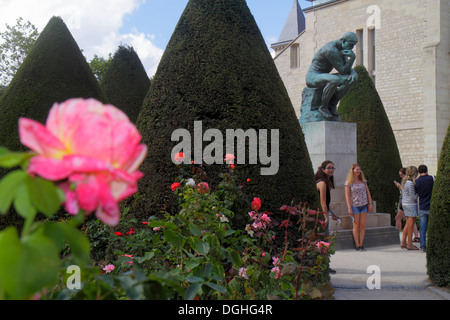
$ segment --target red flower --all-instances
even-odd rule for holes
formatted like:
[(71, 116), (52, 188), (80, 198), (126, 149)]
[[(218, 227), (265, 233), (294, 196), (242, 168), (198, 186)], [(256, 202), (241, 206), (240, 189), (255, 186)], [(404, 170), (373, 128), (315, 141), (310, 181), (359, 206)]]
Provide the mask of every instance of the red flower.
[(180, 183), (176, 182), (172, 184), (171, 187), (172, 191), (174, 191), (180, 187), (181, 187)]
[(142, 224), (147, 225), (150, 223), (147, 221), (143, 221)]
[(130, 229), (126, 234), (126, 235), (130, 235), (135, 233), (135, 229), (131, 228)]
[(124, 235), (120, 232), (114, 232), (115, 235), (119, 237), (123, 236)]
[(184, 153), (182, 152), (175, 154), (174, 157), (174, 161), (177, 163), (182, 163), (184, 161), (185, 157)]
[(260, 209), (262, 202), (260, 198), (257, 198), (255, 197), (252, 203), (252, 208), (253, 210), (258, 211)]

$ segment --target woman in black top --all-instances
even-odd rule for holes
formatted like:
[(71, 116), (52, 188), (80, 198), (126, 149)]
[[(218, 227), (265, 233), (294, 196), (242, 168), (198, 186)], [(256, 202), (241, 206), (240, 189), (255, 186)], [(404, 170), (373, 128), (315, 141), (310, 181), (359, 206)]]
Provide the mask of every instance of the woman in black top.
[(330, 211), (330, 201), (331, 203), (330, 189), (334, 189), (334, 182), (333, 177), (335, 168), (333, 162), (326, 160), (322, 164), (318, 169), (315, 175), (316, 185), (319, 195), (321, 206), (325, 216), (325, 222), (328, 226), (328, 214)]

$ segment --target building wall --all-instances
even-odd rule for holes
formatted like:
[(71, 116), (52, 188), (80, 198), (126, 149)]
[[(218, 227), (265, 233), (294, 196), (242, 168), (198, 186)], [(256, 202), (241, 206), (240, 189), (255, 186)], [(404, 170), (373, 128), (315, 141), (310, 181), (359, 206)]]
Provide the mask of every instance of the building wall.
[[(300, 47), (300, 62), (297, 68), (291, 68), (290, 46), (276, 51), (275, 62), (289, 94), (298, 117), (300, 117), (301, 96), (305, 83), (305, 76), (315, 52), (328, 42), (339, 38), (347, 32), (361, 30), (361, 34), (368, 35), (371, 29), (375, 29), (376, 64), (374, 73), (377, 90), (382, 100), (395, 135), (404, 166), (426, 164), (433, 175), (436, 171), (439, 154), (450, 120), (450, 104), (449, 100), (450, 82), (450, 23), (449, 19), (450, 5), (449, 0), (341, 0), (306, 9), (304, 9), (306, 20), (306, 31), (291, 43)], [(365, 55), (362, 63), (371, 71), (370, 57), (367, 53), (370, 45), (364, 40)]]

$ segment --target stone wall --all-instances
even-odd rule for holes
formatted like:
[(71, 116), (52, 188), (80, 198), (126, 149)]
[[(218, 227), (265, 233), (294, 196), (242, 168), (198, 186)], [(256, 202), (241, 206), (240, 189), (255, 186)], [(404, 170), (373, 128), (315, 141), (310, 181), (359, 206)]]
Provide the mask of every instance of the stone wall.
[[(292, 44), (299, 44), (300, 62), (298, 68), (291, 68), (290, 61), (291, 57), (289, 46), (281, 50), (276, 50), (275, 62), (289, 94), (298, 117), (300, 117), (301, 94), (305, 84), (305, 76), (315, 52), (328, 42), (339, 38), (348, 31), (359, 32), (366, 37), (375, 28), (375, 45), (376, 63), (373, 74), (378, 92), (382, 100), (395, 135), (404, 166), (426, 164), (431, 174), (435, 174), (440, 151), (450, 119), (450, 102), (449, 98), (450, 84), (450, 23), (449, 18), (450, 4), (448, 0), (343, 0), (305, 9), (306, 29)], [(371, 48), (368, 41), (364, 41), (365, 54), (362, 63), (371, 71), (371, 62), (368, 53)]]

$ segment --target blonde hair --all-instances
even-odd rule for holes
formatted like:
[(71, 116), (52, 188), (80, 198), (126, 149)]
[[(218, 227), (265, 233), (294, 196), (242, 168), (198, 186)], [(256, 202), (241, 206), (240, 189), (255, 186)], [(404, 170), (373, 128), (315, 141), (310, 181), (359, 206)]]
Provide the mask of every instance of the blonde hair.
[[(349, 185), (353, 185), (354, 183), (354, 175), (353, 170), (357, 167), (362, 167), (358, 164), (352, 164), (348, 172), (347, 179), (347, 181)], [(361, 182), (365, 183), (366, 181), (363, 171), (361, 170), (360, 178)]]
[(402, 181), (402, 185), (403, 187), (406, 182), (407, 181), (412, 181), (414, 185), (418, 175), (419, 175), (418, 170), (415, 166), (408, 166), (406, 169), (405, 175), (406, 175), (404, 179)]

